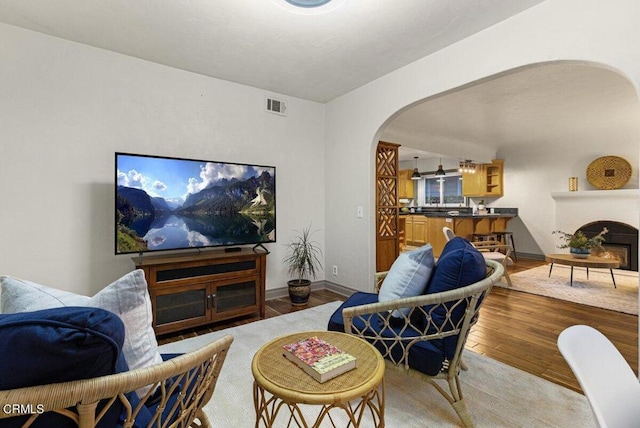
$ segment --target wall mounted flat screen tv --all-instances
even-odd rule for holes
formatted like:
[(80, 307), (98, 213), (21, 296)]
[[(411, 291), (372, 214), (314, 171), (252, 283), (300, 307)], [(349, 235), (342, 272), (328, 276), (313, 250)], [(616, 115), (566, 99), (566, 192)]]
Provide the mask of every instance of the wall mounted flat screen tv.
[(212, 247), (245, 245), (249, 244), (258, 245), (276, 241), (276, 204), (275, 167), (267, 166), (122, 153), (115, 153), (115, 160), (115, 214), (116, 228), (115, 253), (119, 254)]

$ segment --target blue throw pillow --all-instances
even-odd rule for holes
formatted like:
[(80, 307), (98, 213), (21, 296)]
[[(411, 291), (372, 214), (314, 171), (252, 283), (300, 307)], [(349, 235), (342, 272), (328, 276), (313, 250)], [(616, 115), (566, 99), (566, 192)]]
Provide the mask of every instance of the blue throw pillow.
[(473, 246), (469, 241), (461, 237), (455, 237), (447, 242), (444, 247), (440, 255), (440, 258), (443, 257), (450, 252), (456, 250), (463, 248), (468, 248)]
[[(384, 302), (409, 297), (414, 297), (423, 294), (425, 291), (433, 270), (435, 262), (431, 244), (426, 245), (408, 253), (403, 253), (395, 260), (390, 269), (381, 286), (378, 297), (380, 302)], [(402, 308), (391, 313), (395, 317), (399, 317), (406, 316), (409, 312), (409, 308)]]
[[(449, 242), (443, 251), (444, 256), (440, 257), (427, 288), (427, 293), (434, 293), (447, 291), (470, 285), (485, 278), (487, 270), (485, 260), (481, 253), (468, 242), (462, 238), (456, 238)], [(457, 324), (463, 316), (466, 309), (466, 304), (460, 304), (453, 308), (454, 302), (436, 307), (431, 313), (432, 317), (437, 326), (443, 324), (446, 319), (447, 313), (451, 312), (451, 321), (453, 325)], [(443, 339), (446, 358), (451, 359), (455, 352), (458, 336), (450, 336)], [(428, 312), (432, 309), (428, 307), (424, 310)], [(447, 249), (447, 246), (452, 243), (452, 247)]]
[(486, 265), (483, 255), (465, 239), (460, 237), (456, 237), (448, 242), (445, 246), (434, 270), (434, 272), (427, 287), (427, 294), (451, 290), (468, 285), (481, 280), (486, 276)]
[[(4, 390), (98, 377), (129, 370), (121, 352), (124, 339), (124, 325), (118, 316), (108, 311), (97, 308), (71, 307), (62, 307), (53, 309), (0, 315), (0, 390)], [(50, 413), (39, 417), (33, 427), (55, 427), (76, 426), (70, 420), (56, 414)], [(107, 413), (99, 426), (115, 426), (122, 406), (115, 406)], [(25, 417), (0, 419), (0, 427), (17, 426)]]

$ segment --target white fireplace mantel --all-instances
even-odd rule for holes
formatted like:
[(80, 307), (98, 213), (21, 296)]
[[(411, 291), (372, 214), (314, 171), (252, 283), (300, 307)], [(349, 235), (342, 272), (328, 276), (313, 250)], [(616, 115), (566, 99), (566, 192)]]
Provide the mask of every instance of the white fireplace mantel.
[(599, 200), (608, 198), (623, 199), (635, 199), (636, 201), (640, 201), (640, 189), (617, 189), (615, 190), (599, 190), (577, 191), (563, 191), (551, 192), (552, 198), (556, 200), (565, 199), (588, 199)]

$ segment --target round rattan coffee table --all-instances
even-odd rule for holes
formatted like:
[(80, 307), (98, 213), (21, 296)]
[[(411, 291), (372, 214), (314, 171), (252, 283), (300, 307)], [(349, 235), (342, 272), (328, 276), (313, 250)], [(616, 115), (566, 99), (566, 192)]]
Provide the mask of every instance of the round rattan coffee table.
[[(346, 415), (349, 426), (384, 427), (384, 381), (385, 363), (379, 352), (369, 343), (354, 336), (343, 333), (322, 331), (307, 331), (283, 336), (270, 341), (258, 350), (252, 361), (252, 371), (254, 378), (254, 402), (256, 414), (256, 427), (263, 426), (267, 427), (280, 426), (319, 427), (325, 418), (332, 420), (343, 415), (334, 414), (334, 409)], [(283, 356), (283, 346), (312, 336), (317, 336), (356, 357), (358, 367), (323, 383), (318, 382)], [(320, 409), (307, 409), (300, 405), (321, 405)], [(310, 413), (316, 418), (311, 424), (306, 421)]]

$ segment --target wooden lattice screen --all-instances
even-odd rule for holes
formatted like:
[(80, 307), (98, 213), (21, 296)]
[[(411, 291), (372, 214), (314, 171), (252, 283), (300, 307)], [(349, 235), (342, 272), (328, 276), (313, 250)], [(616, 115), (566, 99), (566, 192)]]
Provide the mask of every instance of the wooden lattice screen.
[(376, 223), (377, 227), (376, 234), (376, 268), (377, 272), (389, 270), (398, 255), (398, 145), (379, 141), (377, 148), (376, 157)]

